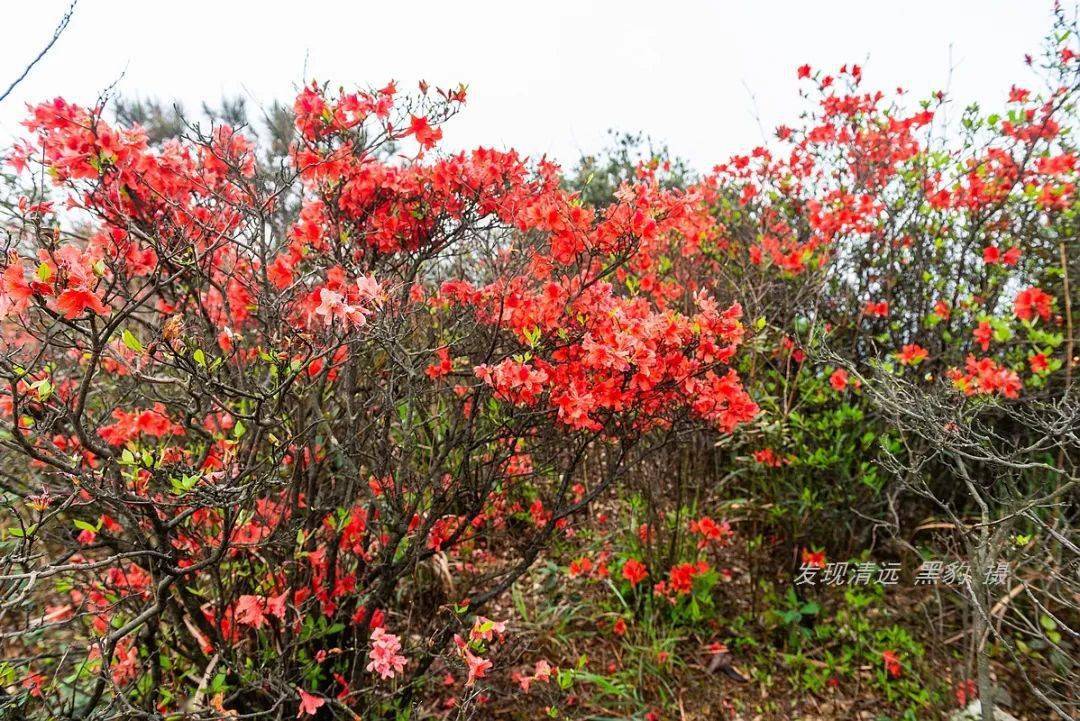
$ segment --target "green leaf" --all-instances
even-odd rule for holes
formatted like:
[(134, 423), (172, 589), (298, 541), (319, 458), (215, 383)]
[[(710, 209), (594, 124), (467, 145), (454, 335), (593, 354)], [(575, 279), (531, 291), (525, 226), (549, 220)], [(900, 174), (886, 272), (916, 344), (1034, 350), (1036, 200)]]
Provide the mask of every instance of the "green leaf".
[(45, 379), (34, 382), (31, 387), (36, 390), (38, 401), (45, 401), (52, 393), (53, 387), (50, 381)]
[(25, 535), (23, 529), (16, 527), (8, 528), (8, 534), (13, 537), (18, 537), (20, 538), (32, 535), (37, 529), (37, 524), (33, 524), (25, 529)]
[(196, 348), (193, 353), (192, 357), (195, 363), (200, 366), (206, 368), (206, 358), (204, 352), (200, 349)]
[(137, 337), (129, 330), (125, 329), (122, 335), (122, 341), (128, 348), (138, 354), (142, 354), (144, 350), (144, 347)]

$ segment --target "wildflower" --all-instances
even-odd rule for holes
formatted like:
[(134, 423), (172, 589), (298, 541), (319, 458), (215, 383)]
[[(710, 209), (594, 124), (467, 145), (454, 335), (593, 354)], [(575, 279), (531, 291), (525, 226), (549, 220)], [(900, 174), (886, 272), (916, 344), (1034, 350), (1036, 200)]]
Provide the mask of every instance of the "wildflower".
[(889, 313), (889, 303), (886, 301), (869, 301), (864, 308), (864, 314), (869, 317), (888, 317)]
[(251, 626), (256, 629), (261, 628), (265, 623), (265, 599), (259, 596), (251, 595), (241, 595), (234, 607), (236, 622)]
[(802, 565), (807, 567), (826, 568), (826, 556), (824, 551), (812, 551), (804, 547), (801, 554)]
[(56, 309), (68, 320), (74, 319), (81, 315), (87, 310), (99, 315), (106, 315), (109, 311), (108, 307), (91, 291), (78, 289), (66, 289), (58, 296), (56, 302)]
[(635, 587), (647, 577), (648, 573), (645, 565), (636, 559), (630, 558), (624, 564), (622, 570), (622, 577), (630, 582), (631, 586)]
[(1014, 302), (1014, 314), (1023, 321), (1031, 321), (1036, 314), (1044, 320), (1049, 319), (1052, 297), (1037, 287), (1033, 286), (1022, 290), (1017, 296)]
[(398, 673), (402, 672), (407, 661), (405, 657), (399, 654), (401, 648), (399, 638), (395, 635), (387, 633), (382, 627), (377, 627), (371, 634), (370, 638), (371, 648), (369, 655), (370, 661), (366, 668), (370, 672), (378, 673), (381, 678), (386, 679), (392, 678)]
[(954, 385), (967, 395), (1000, 393), (1008, 398), (1017, 398), (1023, 385), (1014, 371), (1000, 365), (990, 358), (977, 359), (973, 356), (969, 355), (966, 361), (964, 372), (954, 368), (947, 371), (947, 376), (953, 381)]
[(701, 519), (690, 521), (689, 528), (690, 531), (701, 536), (698, 547), (703, 548), (710, 543), (725, 544), (734, 535), (729, 524), (725, 520), (718, 523), (708, 516), (703, 516)]
[(493, 665), (491, 661), (475, 655), (471, 651), (466, 643), (459, 635), (454, 635), (454, 641), (458, 648), (461, 655), (467, 666), (468, 671), (468, 675), (465, 686), (470, 687), (474, 686), (476, 679), (483, 678)]
[(471, 640), (478, 640), (491, 641), (496, 634), (501, 638), (506, 630), (506, 626), (505, 622), (496, 622), (482, 616), (478, 616), (474, 621), (474, 625), (470, 633)]
[(769, 467), (778, 468), (784, 465), (788, 460), (780, 457), (770, 448), (767, 448), (752, 452), (755, 461), (760, 464)]
[(591, 574), (594, 568), (592, 560), (587, 557), (582, 557), (571, 562), (569, 566), (569, 575), (572, 577), (577, 577)]
[(708, 564), (704, 562), (700, 562), (696, 564), (690, 563), (677, 564), (670, 569), (668, 576), (668, 586), (674, 594), (680, 595), (691, 592), (694, 577), (709, 570)]
[(917, 365), (928, 357), (928, 352), (923, 348), (917, 344), (907, 344), (902, 347), (900, 352), (897, 354), (900, 361), (903, 365)]
[(440, 347), (436, 352), (436, 361), (428, 366), (425, 370), (426, 375), (433, 380), (435, 380), (451, 373), (453, 369), (448, 347)]
[(900, 677), (902, 673), (902, 669), (897, 653), (888, 649), (882, 652), (882, 657), (886, 671), (890, 677), (895, 679)]
[(325, 704), (325, 699), (319, 696), (307, 692), (302, 689), (297, 689), (300, 697), (300, 701), (299, 710), (297, 714), (297, 718), (307, 715), (315, 715), (316, 711)]
[(410, 121), (410, 126), (407, 134), (414, 136), (423, 149), (430, 149), (443, 137), (442, 129), (432, 128), (427, 118), (413, 115)]
[(965, 707), (972, 700), (978, 697), (976, 682), (972, 679), (965, 679), (957, 682), (954, 688), (954, 693), (958, 706)]

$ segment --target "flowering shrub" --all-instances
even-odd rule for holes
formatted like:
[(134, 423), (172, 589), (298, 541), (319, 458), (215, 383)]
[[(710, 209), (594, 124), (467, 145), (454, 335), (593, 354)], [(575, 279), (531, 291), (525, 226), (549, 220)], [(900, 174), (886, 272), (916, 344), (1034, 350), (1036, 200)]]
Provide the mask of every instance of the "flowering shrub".
[[(30, 663), (18, 673), (53, 679), (33, 686), (31, 706), (95, 716), (137, 708), (177, 714), (187, 699), (209, 695), (217, 709), (270, 710), (284, 699), (308, 716), (322, 708), (371, 709), (397, 686), (411, 690), (464, 622), (526, 572), (550, 538), (656, 440), (696, 423), (727, 434), (758, 411), (729, 364), (743, 336), (738, 305), (723, 309), (703, 291), (679, 301), (617, 291), (609, 278), (653, 243), (679, 243), (715, 224), (697, 195), (642, 183), (600, 212), (561, 188), (556, 167), (487, 149), (429, 160), (443, 121), (465, 99), (463, 89), (401, 102), (392, 84), (378, 91), (333, 94), (316, 85), (305, 89), (294, 104), (296, 133), (286, 176), (269, 181), (257, 165), (255, 140), (230, 127), (154, 149), (138, 127), (112, 127), (99, 112), (58, 100), (35, 107), (10, 162), (21, 170), (46, 173), (63, 212), (44, 199), (24, 200), (4, 260), (2, 369), (7, 471), (20, 478), (5, 523), (21, 630), (28, 657), (66, 637), (72, 652), (60, 662)], [(298, 182), (303, 201), (284, 238), (266, 232), (283, 188)], [(459, 638), (459, 654), (439, 663), (466, 667), (469, 687), (492, 667)], [(568, 493), (586, 462), (602, 469), (582, 496)], [(440, 570), (442, 589), (435, 594), (413, 578), (421, 566)], [(426, 618), (402, 616), (410, 597), (434, 604)], [(385, 147), (413, 142), (413, 156), (389, 158)]]
[[(666, 672), (684, 662), (658, 628), (691, 636), (722, 658), (727, 585), (753, 570), (731, 562), (738, 542), (817, 568), (827, 562), (817, 533), (853, 516), (897, 519), (900, 494), (880, 471), (944, 445), (945, 426), (932, 443), (893, 422), (905, 409), (883, 397), (883, 378), (972, 412), (1038, 396), (1064, 399), (1073, 383), (1077, 166), (1070, 125), (1080, 73), (1069, 35), (1059, 35), (1044, 71), (1049, 90), (1011, 89), (1004, 115), (965, 111), (958, 135), (935, 134), (944, 95), (910, 107), (864, 88), (861, 67), (796, 73), (816, 102), (800, 126), (778, 128), (777, 145), (734, 157), (698, 180), (663, 162), (609, 170), (601, 187), (574, 187), (555, 165), (502, 150), (439, 153), (443, 124), (467, 99), (464, 87), (403, 97), (394, 85), (354, 93), (312, 83), (294, 100), (288, 149), (277, 166), (252, 133), (220, 122), (154, 143), (145, 129), (60, 99), (34, 106), (8, 161), (28, 186), (13, 195), (0, 268), (0, 469), (3, 473), (0, 617), (14, 650), (0, 666), (8, 706), (26, 718), (180, 718), (187, 714), (328, 718), (389, 717), (417, 700), (433, 715), (488, 698), (482, 690), (506, 676), (522, 694), (564, 692), (583, 679), (616, 695), (628, 690), (554, 657), (515, 659), (505, 599), (545, 557), (574, 593), (595, 594), (602, 635), (630, 645), (652, 634), (649, 667)], [(918, 688), (898, 649), (918, 646), (891, 626), (857, 653), (874, 661), (881, 688)], [(785, 598), (788, 646), (801, 645), (821, 607), (790, 588)], [(1022, 467), (1065, 472), (1065, 481), (1022, 513), (1045, 513), (1076, 484), (1074, 457)], [(919, 511), (963, 484), (945, 472), (918, 489)], [(994, 417), (993, 428), (1020, 446), (1034, 433), (1022, 423)]]
[[(691, 243), (633, 260), (624, 278), (627, 288), (669, 297), (699, 288), (743, 308), (749, 327), (740, 373), (762, 413), (729, 444), (689, 443), (694, 459), (677, 450), (656, 466), (659, 479), (643, 485), (640, 514), (648, 519), (649, 540), (643, 551), (655, 576), (692, 561), (683, 542), (685, 515), (738, 503), (749, 543), (765, 550), (748, 560), (752, 600), (760, 578), (754, 564), (791, 563), (780, 575), (792, 584), (800, 564), (824, 562), (823, 540), (842, 557), (894, 530), (905, 547), (924, 521), (947, 517), (955, 530), (970, 513), (997, 527), (994, 539), (962, 538), (978, 562), (1007, 556), (1039, 567), (1048, 580), (1043, 599), (1065, 580), (1060, 565), (1043, 566), (1028, 554), (1005, 548), (1016, 512), (1024, 516), (1018, 539), (1040, 537), (1055, 546), (1054, 531), (1033, 529), (1057, 523), (1052, 498), (1077, 487), (1075, 424), (1076, 309), (1077, 301), (1075, 122), (1078, 70), (1073, 27), (1060, 18), (1043, 59), (1028, 59), (1046, 90), (1009, 89), (1000, 113), (967, 107), (956, 124), (946, 123), (949, 98), (941, 94), (910, 104), (903, 89), (890, 94), (865, 90), (862, 68), (849, 65), (832, 74), (805, 65), (796, 72), (811, 106), (798, 124), (777, 128), (777, 143), (736, 156), (688, 187), (704, 195), (718, 223)], [(1067, 652), (1057, 646), (1052, 697), (1068, 697)], [(665, 160), (639, 165), (635, 177), (674, 181)], [(984, 609), (1038, 616), (1037, 606), (1020, 607), (987, 594)], [(1002, 633), (996, 640), (1028, 660), (1030, 635), (1016, 644)], [(792, 586), (794, 609), (817, 607)], [(803, 629), (813, 634), (814, 614), (795, 613)], [(698, 624), (703, 643), (710, 639), (709, 625)], [(877, 664), (889, 646), (872, 650)]]

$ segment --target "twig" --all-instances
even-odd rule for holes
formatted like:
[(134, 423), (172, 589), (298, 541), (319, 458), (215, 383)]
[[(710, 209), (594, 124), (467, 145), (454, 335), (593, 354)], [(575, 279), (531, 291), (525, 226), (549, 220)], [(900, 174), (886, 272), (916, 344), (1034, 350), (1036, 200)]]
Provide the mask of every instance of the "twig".
[(57, 25), (55, 29), (52, 37), (48, 43), (40, 52), (25, 68), (19, 77), (14, 80), (3, 93), (0, 97), (0, 102), (3, 102), (13, 91), (28, 75), (32, 68), (44, 57), (57, 41), (68, 25), (74, 13), (78, 0), (73, 0)]

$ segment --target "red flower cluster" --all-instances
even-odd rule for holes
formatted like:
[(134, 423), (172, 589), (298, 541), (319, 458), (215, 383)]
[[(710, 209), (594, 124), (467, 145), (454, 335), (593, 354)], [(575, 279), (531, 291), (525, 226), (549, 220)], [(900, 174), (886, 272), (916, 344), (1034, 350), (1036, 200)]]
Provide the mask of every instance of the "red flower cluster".
[(957, 369), (951, 369), (948, 375), (955, 385), (967, 395), (998, 393), (1008, 398), (1017, 398), (1022, 388), (1022, 384), (1017, 374), (1012, 370), (1002, 366), (990, 358), (986, 357), (977, 360), (974, 356), (967, 356), (964, 372)]
[(695, 563), (683, 563), (675, 565), (669, 570), (667, 580), (658, 582), (653, 589), (659, 594), (672, 598), (690, 593), (693, 589), (694, 578), (711, 570), (709, 564), (703, 560)]
[(721, 546), (729, 544), (735, 534), (726, 520), (718, 523), (708, 516), (704, 516), (699, 519), (690, 521), (689, 526), (690, 532), (701, 536), (697, 546), (702, 549), (711, 544)]

